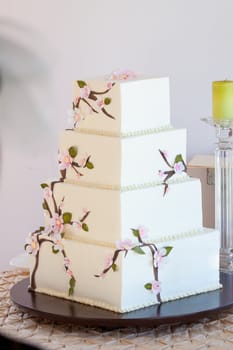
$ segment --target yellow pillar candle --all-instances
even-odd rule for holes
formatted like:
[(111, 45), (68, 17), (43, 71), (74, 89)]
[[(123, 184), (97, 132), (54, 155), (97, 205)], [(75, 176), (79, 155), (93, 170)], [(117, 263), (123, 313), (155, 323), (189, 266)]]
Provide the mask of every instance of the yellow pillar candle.
[(212, 83), (212, 109), (213, 117), (215, 121), (220, 121), (233, 120), (233, 81), (225, 80), (223, 81), (216, 81)]

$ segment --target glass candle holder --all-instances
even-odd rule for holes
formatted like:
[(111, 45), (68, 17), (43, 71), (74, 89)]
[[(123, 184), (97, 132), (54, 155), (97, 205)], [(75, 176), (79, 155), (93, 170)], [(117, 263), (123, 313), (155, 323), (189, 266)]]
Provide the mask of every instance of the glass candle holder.
[(215, 127), (216, 135), (215, 160), (215, 228), (219, 230), (221, 235), (220, 254), (220, 270), (224, 272), (233, 273), (233, 120), (215, 121), (211, 118), (203, 118), (202, 120)]

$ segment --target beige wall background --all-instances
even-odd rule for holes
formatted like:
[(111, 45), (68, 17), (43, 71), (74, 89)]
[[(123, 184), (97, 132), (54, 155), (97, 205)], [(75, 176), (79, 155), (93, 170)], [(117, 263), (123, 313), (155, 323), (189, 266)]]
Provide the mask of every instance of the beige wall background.
[(211, 81), (220, 79), (233, 79), (233, 23), (232, 19), (233, 7), (233, 0), (120, 0), (116, 1), (104, 0), (42, 0), (38, 1), (26, 0), (0, 0), (0, 74), (2, 78), (0, 88), (0, 265), (0, 269), (7, 269), (10, 258), (22, 252), (25, 236), (43, 222), (39, 184), (48, 178), (57, 177), (56, 157), (58, 134), (66, 125), (66, 112), (71, 102), (71, 81), (80, 77), (93, 77), (109, 73), (116, 68), (129, 68), (139, 73), (156, 76), (169, 76), (171, 84), (171, 104), (172, 124), (177, 127), (186, 127), (188, 131), (188, 158), (197, 153), (212, 153), (214, 149), (214, 135), (212, 129), (200, 122), (200, 118), (211, 115)]

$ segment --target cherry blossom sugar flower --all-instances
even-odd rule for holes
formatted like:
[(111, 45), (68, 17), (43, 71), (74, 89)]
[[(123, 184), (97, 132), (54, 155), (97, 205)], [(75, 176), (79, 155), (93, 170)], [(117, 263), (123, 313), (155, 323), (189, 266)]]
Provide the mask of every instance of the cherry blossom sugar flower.
[(126, 80), (131, 79), (136, 77), (136, 74), (134, 72), (127, 69), (120, 69), (115, 71), (111, 74), (110, 79), (114, 81), (122, 80)]
[(82, 227), (82, 223), (79, 221), (74, 221), (72, 225), (75, 229), (80, 230)]
[(159, 250), (155, 253), (154, 258), (154, 265), (155, 267), (159, 267), (159, 265), (160, 265), (162, 261), (164, 256), (166, 256), (166, 249), (163, 248)]
[(138, 228), (140, 237), (142, 240), (148, 238), (148, 232), (149, 232), (148, 228), (147, 228), (143, 226), (139, 226)]
[(64, 226), (63, 218), (56, 213), (54, 213), (52, 218), (50, 220), (50, 225), (51, 229), (54, 234), (61, 234), (63, 230)]
[(51, 198), (52, 198), (52, 191), (49, 187), (45, 187), (43, 190), (43, 195), (44, 199), (48, 199), (47, 200)]
[(28, 254), (32, 254), (34, 256), (38, 253), (39, 249), (39, 243), (37, 239), (37, 236), (36, 235), (32, 235), (30, 234), (28, 238), (26, 240), (26, 251)]
[(72, 270), (68, 268), (66, 271), (66, 272), (70, 278), (73, 277), (73, 271)]
[(80, 124), (84, 119), (84, 118), (79, 108), (75, 108), (73, 109), (68, 111), (67, 113), (69, 118), (68, 119), (68, 123), (70, 124), (74, 124), (74, 125), (76, 128), (80, 126)]
[(70, 153), (66, 150), (67, 151), (63, 151), (59, 152), (58, 159), (60, 171), (61, 170), (69, 169), (71, 167), (73, 159), (72, 158), (69, 154)]
[(114, 86), (113, 85), (112, 81), (108, 81), (107, 84), (107, 88), (110, 89)]
[(71, 264), (71, 260), (67, 257), (64, 257), (64, 266), (68, 268), (69, 268), (70, 264)]
[(82, 208), (82, 211), (85, 216), (89, 211), (87, 208)]
[(117, 240), (116, 245), (118, 249), (123, 250), (129, 250), (133, 248), (134, 246), (135, 248), (135, 243), (134, 243), (129, 239), (124, 239), (126, 240), (118, 241)]
[(76, 96), (73, 101), (74, 105), (76, 106), (78, 103), (80, 99), (80, 96)]
[(175, 173), (179, 173), (178, 174), (183, 172), (185, 170), (185, 166), (184, 166), (183, 162), (180, 161), (180, 162), (175, 163), (174, 165), (174, 169)]
[(104, 100), (102, 99), (98, 99), (96, 100), (96, 104), (98, 108), (98, 109), (102, 109), (104, 106)]
[(151, 286), (152, 284), (152, 288), (151, 289), (153, 293), (157, 295), (158, 294), (161, 292), (161, 283), (159, 281), (155, 280), (153, 282), (152, 280)]
[(163, 171), (161, 169), (160, 171), (159, 169), (158, 174), (160, 177), (164, 177), (165, 175)]
[(88, 98), (90, 94), (91, 90), (90, 89), (86, 84), (83, 88), (80, 88), (80, 97), (83, 98)]

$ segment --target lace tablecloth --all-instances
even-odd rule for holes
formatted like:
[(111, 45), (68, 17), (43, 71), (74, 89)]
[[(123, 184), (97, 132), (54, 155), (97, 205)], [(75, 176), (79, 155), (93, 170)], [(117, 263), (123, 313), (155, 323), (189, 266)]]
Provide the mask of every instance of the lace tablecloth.
[(12, 286), (23, 278), (27, 277), (27, 273), (17, 270), (0, 273), (0, 333), (25, 341), (35, 344), (43, 349), (88, 350), (95, 350), (99, 349), (106, 350), (131, 350), (135, 349), (146, 350), (150, 349), (157, 350), (161, 350), (176, 349), (180, 350), (187, 349), (193, 350), (200, 349), (233, 349), (233, 308), (209, 318), (200, 319), (197, 323), (174, 325), (165, 325), (152, 328), (126, 328), (110, 330), (104, 330), (96, 328), (81, 327), (73, 324), (64, 324), (34, 317), (22, 311), (11, 302), (9, 295), (9, 291)]

